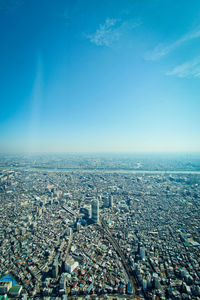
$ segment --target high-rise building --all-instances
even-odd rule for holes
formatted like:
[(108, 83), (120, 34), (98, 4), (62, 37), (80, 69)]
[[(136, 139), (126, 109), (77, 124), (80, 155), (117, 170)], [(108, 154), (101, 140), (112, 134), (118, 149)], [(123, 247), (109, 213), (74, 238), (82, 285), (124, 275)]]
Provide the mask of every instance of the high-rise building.
[(109, 196), (107, 195), (104, 196), (104, 208), (110, 208), (108, 207), (112, 208), (113, 206), (113, 195), (109, 194)]
[(145, 249), (146, 248), (142, 247), (140, 249), (140, 255), (141, 259), (143, 259), (144, 261), (145, 257)]
[(72, 229), (73, 228), (68, 227), (66, 231), (66, 235), (69, 236), (71, 236), (73, 232)]
[(61, 278), (60, 276), (59, 286), (60, 290), (62, 290), (66, 291), (66, 278), (65, 273), (62, 273)]
[(86, 219), (92, 218), (91, 217), (91, 205), (88, 205), (84, 207), (85, 209), (85, 215)]
[(10, 289), (11, 289), (12, 285), (12, 281), (0, 281), (0, 294), (7, 294)]
[(158, 289), (159, 284), (159, 280), (158, 275), (157, 273), (153, 273), (152, 277), (153, 283), (154, 288), (157, 289)]
[(102, 197), (102, 195), (100, 193), (97, 198), (101, 203)]
[(109, 200), (107, 195), (105, 195), (104, 198), (104, 206), (105, 208), (109, 207)]
[(93, 200), (92, 205), (92, 220), (95, 222), (99, 222), (99, 201), (97, 200)]
[(53, 278), (57, 278), (59, 269), (58, 264), (58, 262), (57, 257), (54, 261), (52, 268), (52, 276)]
[(75, 270), (74, 269), (78, 267), (79, 263), (76, 261), (70, 256), (69, 256), (65, 262), (65, 271), (69, 273), (71, 273)]
[(92, 218), (91, 217), (91, 205), (84, 205), (84, 206), (80, 208), (80, 213), (83, 213), (85, 218), (88, 219)]
[(111, 207), (112, 209), (113, 205), (113, 197), (110, 193), (109, 198), (109, 207)]
[(79, 232), (81, 227), (81, 225), (79, 221), (77, 221), (76, 224), (76, 228), (77, 232)]

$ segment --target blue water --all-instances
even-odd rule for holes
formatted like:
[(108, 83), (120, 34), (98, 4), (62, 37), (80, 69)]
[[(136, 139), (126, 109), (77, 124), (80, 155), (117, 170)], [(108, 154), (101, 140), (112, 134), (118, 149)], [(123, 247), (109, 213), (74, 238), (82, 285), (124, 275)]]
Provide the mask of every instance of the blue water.
[(7, 275), (0, 279), (0, 281), (11, 281), (13, 286), (17, 286), (18, 285), (16, 281), (13, 279), (11, 275), (7, 274)]

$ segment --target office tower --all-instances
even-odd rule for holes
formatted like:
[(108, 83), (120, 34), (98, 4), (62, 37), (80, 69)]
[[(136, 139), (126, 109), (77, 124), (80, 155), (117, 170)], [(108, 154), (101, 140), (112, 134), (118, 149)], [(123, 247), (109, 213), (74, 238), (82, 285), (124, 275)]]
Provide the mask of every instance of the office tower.
[(52, 267), (52, 276), (53, 278), (57, 278), (59, 269), (58, 265), (58, 261), (59, 260), (55, 259)]
[(97, 198), (99, 201), (100, 203), (102, 199), (102, 195), (100, 193)]
[(143, 259), (144, 261), (145, 257), (145, 249), (146, 248), (142, 247), (140, 249), (140, 255), (141, 259)]
[(105, 195), (104, 198), (104, 206), (106, 209), (109, 205), (109, 200), (107, 195)]
[(159, 281), (158, 274), (157, 273), (153, 273), (152, 277), (153, 283), (154, 288), (157, 289), (158, 289), (159, 285)]
[(91, 205), (84, 205), (84, 206), (80, 208), (80, 213), (84, 214), (84, 216), (86, 219), (90, 219), (91, 217)]
[(93, 200), (92, 205), (92, 220), (95, 222), (99, 222), (99, 201), (97, 200)]
[(65, 293), (66, 289), (66, 277), (65, 273), (62, 273), (61, 278), (60, 276), (59, 287), (62, 292), (63, 289)]
[(85, 209), (85, 218), (87, 219), (91, 218), (91, 205), (88, 205), (84, 207)]
[(109, 207), (111, 207), (112, 209), (113, 205), (113, 197), (110, 193), (109, 198)]
[(65, 262), (65, 271), (71, 274), (74, 270), (75, 269), (78, 267), (79, 263), (76, 261), (70, 256), (69, 256)]
[[(10, 289), (11, 289), (12, 285), (12, 281), (0, 281), (0, 294), (7, 294)], [(5, 299), (4, 297), (3, 299)]]
[(79, 232), (81, 227), (80, 221), (79, 223), (77, 220), (76, 224), (76, 228), (77, 232)]
[(69, 236), (71, 236), (73, 232), (72, 229), (73, 228), (68, 227), (66, 231), (66, 235)]

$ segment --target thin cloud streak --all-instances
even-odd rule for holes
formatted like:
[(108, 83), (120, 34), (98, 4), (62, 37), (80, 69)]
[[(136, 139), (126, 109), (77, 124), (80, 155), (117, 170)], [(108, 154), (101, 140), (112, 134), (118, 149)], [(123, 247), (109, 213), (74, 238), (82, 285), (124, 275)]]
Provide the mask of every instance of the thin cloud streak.
[(168, 45), (160, 44), (153, 50), (153, 52), (146, 55), (146, 59), (154, 61), (159, 59), (164, 56), (165, 56), (172, 51), (179, 47), (186, 42), (198, 38), (200, 38), (200, 27), (197, 28), (197, 29), (186, 34), (179, 39), (172, 43)]
[(193, 60), (189, 61), (175, 67), (173, 70), (166, 73), (167, 76), (176, 76), (182, 78), (200, 78), (200, 55)]
[(95, 33), (86, 35), (86, 38), (90, 40), (90, 42), (96, 45), (97, 46), (104, 46), (111, 47), (114, 42), (118, 41), (125, 30), (130, 30), (135, 28), (141, 25), (141, 21), (134, 22), (126, 21), (122, 22), (118, 19), (111, 18), (107, 18), (104, 24), (100, 24), (98, 29), (97, 29)]
[(118, 31), (116, 31), (114, 26), (116, 25), (117, 21), (117, 19), (113, 19), (107, 18), (104, 24), (103, 25), (101, 24), (94, 34), (88, 35), (87, 37), (90, 41), (90, 42), (95, 44), (98, 46), (109, 46), (115, 41), (119, 39), (120, 35)]

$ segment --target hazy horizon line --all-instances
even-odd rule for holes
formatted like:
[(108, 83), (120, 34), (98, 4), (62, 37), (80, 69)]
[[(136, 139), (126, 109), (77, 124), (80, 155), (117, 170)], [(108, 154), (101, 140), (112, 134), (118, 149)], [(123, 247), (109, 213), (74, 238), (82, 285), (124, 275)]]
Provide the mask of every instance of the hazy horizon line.
[(200, 151), (54, 151), (32, 151), (34, 152), (28, 151), (0, 151), (0, 155), (22, 154), (31, 155), (33, 154), (40, 155), (44, 154), (43, 155), (47, 154), (52, 155), (67, 155), (72, 154), (74, 155), (79, 154), (83, 155), (88, 154), (131, 154), (135, 155), (140, 154), (168, 154), (186, 155), (190, 154), (195, 155), (200, 155)]

